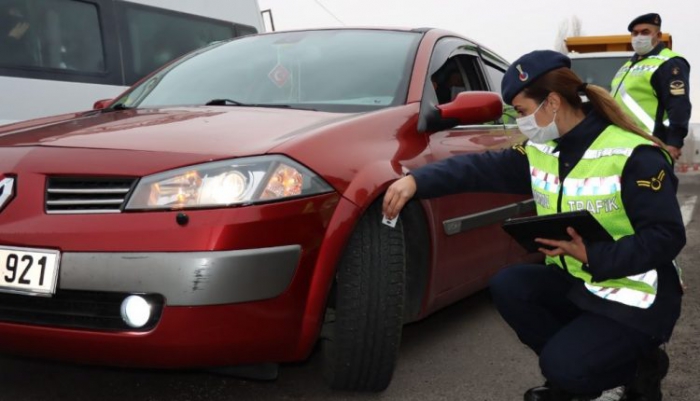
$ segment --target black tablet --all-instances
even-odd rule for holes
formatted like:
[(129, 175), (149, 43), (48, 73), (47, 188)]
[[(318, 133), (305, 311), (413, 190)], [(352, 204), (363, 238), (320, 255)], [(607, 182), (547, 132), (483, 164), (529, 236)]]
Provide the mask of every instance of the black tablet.
[(566, 231), (568, 227), (573, 227), (582, 238), (587, 241), (613, 241), (612, 237), (593, 216), (588, 210), (569, 212), (537, 216), (507, 219), (503, 224), (503, 229), (516, 239), (518, 243), (530, 252), (537, 252), (538, 248), (547, 248), (549, 247), (534, 241), (535, 238), (539, 238), (559, 240), (570, 240), (571, 238)]

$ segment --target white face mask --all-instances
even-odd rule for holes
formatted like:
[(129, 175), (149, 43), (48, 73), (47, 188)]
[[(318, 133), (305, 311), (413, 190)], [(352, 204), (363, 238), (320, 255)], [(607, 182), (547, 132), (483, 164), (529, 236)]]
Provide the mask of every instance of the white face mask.
[(639, 35), (632, 37), (631, 43), (634, 50), (638, 55), (642, 56), (647, 54), (653, 50), (654, 46), (652, 42), (652, 35)]
[(516, 119), (519, 130), (531, 140), (534, 143), (542, 144), (559, 137), (559, 132), (555, 122), (556, 116), (556, 110), (554, 113), (554, 117), (551, 123), (544, 127), (538, 127), (535, 116), (546, 100), (544, 100), (532, 114)]

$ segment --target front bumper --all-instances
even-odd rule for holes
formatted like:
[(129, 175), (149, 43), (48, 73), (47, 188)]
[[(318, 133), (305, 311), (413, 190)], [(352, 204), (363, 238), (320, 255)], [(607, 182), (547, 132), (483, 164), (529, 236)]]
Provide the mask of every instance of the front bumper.
[[(32, 297), (16, 294), (0, 294), (0, 321), (35, 325), (104, 331), (125, 331), (144, 332), (152, 330), (157, 325), (165, 306), (200, 306), (249, 302), (277, 297), (287, 289), (291, 282), (299, 262), (302, 247), (295, 245), (251, 250), (208, 252), (154, 253), (65, 253), (62, 258), (60, 277), (61, 289), (51, 297)], [(148, 321), (140, 328), (132, 328), (123, 319), (121, 308), (123, 301), (132, 294), (138, 294), (148, 302), (151, 312)]]
[[(59, 282), (61, 287), (53, 298), (31, 297), (15, 294), (0, 294), (4, 303), (0, 308), (0, 331), (4, 339), (0, 348), (6, 352), (39, 357), (109, 365), (159, 367), (164, 368), (208, 366), (221, 366), (262, 361), (276, 361), (290, 349), (296, 341), (294, 321), (299, 319), (300, 308), (289, 300), (288, 289), (296, 272), (301, 254), (301, 246), (293, 245), (250, 250), (207, 252), (157, 253), (65, 253), (62, 258)], [(119, 303), (131, 293), (143, 293), (152, 303), (154, 322), (149, 322), (144, 331), (129, 328), (122, 322), (115, 328), (113, 321), (119, 318)], [(54, 306), (67, 303), (71, 307), (57, 311)], [(297, 313), (273, 313), (297, 308)]]
[(195, 306), (228, 304), (261, 300), (278, 296), (289, 286), (301, 256), (301, 247), (296, 245), (257, 249), (210, 252), (128, 253), (63, 253), (59, 282), (62, 290), (102, 291), (155, 294), (164, 295), (166, 306)]
[[(318, 275), (317, 266), (334, 266), (318, 260), (334, 260), (340, 233), (345, 232), (355, 207), (334, 193), (286, 202), (226, 210), (189, 211), (190, 222), (185, 228), (176, 225), (175, 212), (82, 216), (78, 219), (68, 216), (28, 216), (24, 219), (6, 209), (0, 216), (0, 243), (10, 246), (62, 249), (61, 262), (55, 300), (67, 293), (101, 294), (126, 296), (135, 293), (162, 295), (162, 311), (157, 322), (146, 330), (101, 328), (79, 325), (43, 324), (34, 320), (0, 319), (0, 352), (51, 359), (116, 366), (171, 368), (226, 366), (264, 362), (283, 362), (303, 359), (313, 346), (325, 296), (330, 277)], [(330, 221), (341, 201), (343, 213)], [(38, 298), (14, 294), (2, 294), (18, 298)], [(328, 253), (322, 250), (327, 243), (331, 249)]]

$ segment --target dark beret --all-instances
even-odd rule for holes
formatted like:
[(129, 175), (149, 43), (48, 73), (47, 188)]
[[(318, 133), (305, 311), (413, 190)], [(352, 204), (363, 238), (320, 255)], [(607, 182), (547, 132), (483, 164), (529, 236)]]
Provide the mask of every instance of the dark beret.
[(628, 31), (631, 32), (635, 25), (644, 23), (658, 26), (661, 27), (661, 18), (659, 14), (655, 13), (649, 13), (637, 17), (630, 23), (628, 27)]
[(505, 103), (512, 104), (512, 100), (516, 95), (535, 81), (541, 76), (552, 70), (564, 67), (571, 68), (571, 60), (564, 54), (550, 50), (537, 50), (522, 56), (510, 65), (506, 71), (502, 79), (502, 96)]

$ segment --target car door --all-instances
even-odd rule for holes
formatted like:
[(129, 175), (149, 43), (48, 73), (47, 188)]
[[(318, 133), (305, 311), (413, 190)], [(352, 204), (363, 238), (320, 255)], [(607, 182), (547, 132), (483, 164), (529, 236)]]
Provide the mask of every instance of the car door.
[[(435, 238), (434, 269), (433, 285), (431, 291), (438, 307), (453, 301), (484, 286), (490, 275), (506, 263), (511, 240), (500, 226), (501, 222), (524, 197), (506, 194), (480, 193), (463, 193), (438, 198), (431, 200)], [(437, 42), (429, 68), (434, 94), (426, 93), (439, 103), (449, 102), (459, 91), (489, 91), (493, 89), (476, 45), (460, 38), (449, 37)], [(523, 141), (517, 130), (506, 129), (503, 119), (491, 123), (456, 127), (431, 133), (428, 137), (431, 156), (435, 160), (440, 160), (463, 153), (479, 153), (489, 150), (505, 149)]]
[[(480, 53), (488, 81), (490, 89), (495, 92), (500, 93), (502, 79), (508, 66), (507, 62), (491, 51), (480, 47)], [(524, 261), (539, 262), (543, 259), (540, 253), (530, 254), (513, 239), (511, 237), (506, 264), (510, 264)], [(512, 106), (504, 105), (504, 112), (502, 118), (507, 137), (518, 137), (523, 142), (525, 138), (520, 132), (516, 123), (517, 113)], [(519, 207), (511, 210), (513, 217), (520, 217), (535, 214), (535, 205), (530, 197), (519, 203)]]

